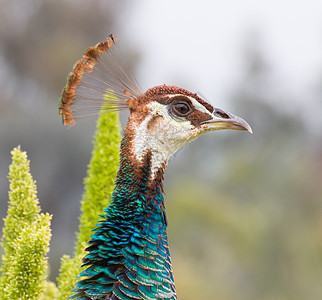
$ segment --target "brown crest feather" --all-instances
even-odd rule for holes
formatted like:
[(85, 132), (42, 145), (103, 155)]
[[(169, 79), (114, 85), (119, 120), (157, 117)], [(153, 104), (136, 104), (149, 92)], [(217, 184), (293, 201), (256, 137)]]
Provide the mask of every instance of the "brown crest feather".
[(104, 105), (104, 111), (120, 110), (127, 108), (126, 102), (130, 98), (136, 98), (142, 94), (141, 90), (118, 53), (116, 53), (116, 48), (117, 37), (110, 35), (108, 39), (86, 50), (83, 56), (74, 66), (68, 77), (66, 85), (59, 100), (59, 112), (63, 119), (63, 125), (75, 126), (76, 118), (89, 115), (95, 115), (101, 112), (102, 105)]

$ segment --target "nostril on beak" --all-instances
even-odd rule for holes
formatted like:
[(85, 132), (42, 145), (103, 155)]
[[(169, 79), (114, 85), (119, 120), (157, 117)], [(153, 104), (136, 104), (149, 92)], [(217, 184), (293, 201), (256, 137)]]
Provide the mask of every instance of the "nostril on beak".
[(230, 117), (227, 113), (222, 110), (218, 108), (215, 108), (213, 113), (214, 115), (224, 119), (230, 119)]

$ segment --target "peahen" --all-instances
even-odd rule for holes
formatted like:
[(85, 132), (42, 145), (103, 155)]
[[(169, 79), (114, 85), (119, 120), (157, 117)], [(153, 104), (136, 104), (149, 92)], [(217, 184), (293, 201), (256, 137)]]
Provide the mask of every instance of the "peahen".
[(197, 95), (182, 88), (164, 85), (153, 87), (142, 93), (137, 83), (124, 64), (117, 50), (115, 37), (111, 34), (108, 39), (87, 50), (83, 56), (75, 65), (62, 94), (59, 110), (65, 125), (73, 126), (77, 117), (99, 113), (102, 106), (104, 111), (129, 109), (130, 113), (121, 144), (119, 167), (111, 203), (104, 211), (103, 219), (96, 228), (89, 242), (88, 252), (83, 261), (86, 268), (80, 275), (86, 278), (81, 280), (75, 286), (72, 299), (177, 299), (172, 269), (167, 236), (167, 222), (163, 194), (163, 178), (169, 157), (181, 147), (207, 132), (223, 129), (230, 129), (252, 131), (246, 121), (227, 112), (212, 106)]

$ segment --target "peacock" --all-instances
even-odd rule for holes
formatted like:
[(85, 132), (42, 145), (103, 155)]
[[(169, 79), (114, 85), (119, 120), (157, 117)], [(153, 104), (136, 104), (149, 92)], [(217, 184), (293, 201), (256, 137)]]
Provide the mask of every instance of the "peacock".
[(252, 129), (245, 120), (221, 109), (215, 108), (196, 94), (175, 86), (163, 85), (152, 87), (143, 93), (137, 82), (123, 61), (117, 46), (117, 38), (111, 34), (108, 39), (87, 50), (83, 56), (75, 65), (67, 80), (67, 84), (63, 90), (60, 100), (59, 111), (62, 116), (64, 125), (73, 126), (79, 117), (117, 110), (128, 109), (130, 113), (121, 143), (119, 165), (111, 202), (105, 210), (101, 220), (95, 228), (87, 249), (88, 253), (83, 260), (84, 271), (79, 275), (84, 279), (77, 282), (70, 299), (120, 299), (124, 300), (141, 299), (151, 300), (162, 299), (177, 299), (167, 235), (167, 220), (164, 201), (163, 180), (169, 157), (180, 148), (207, 132), (224, 129), (244, 130), (251, 133)]

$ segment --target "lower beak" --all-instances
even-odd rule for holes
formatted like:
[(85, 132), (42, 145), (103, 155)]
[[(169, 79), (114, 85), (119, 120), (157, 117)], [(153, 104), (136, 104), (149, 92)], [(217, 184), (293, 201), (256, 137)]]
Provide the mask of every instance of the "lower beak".
[(213, 113), (213, 118), (202, 123), (208, 125), (208, 129), (213, 130), (229, 129), (247, 131), (251, 133), (253, 133), (253, 132), (250, 126), (245, 120), (230, 113), (229, 113), (217, 108), (216, 107)]

